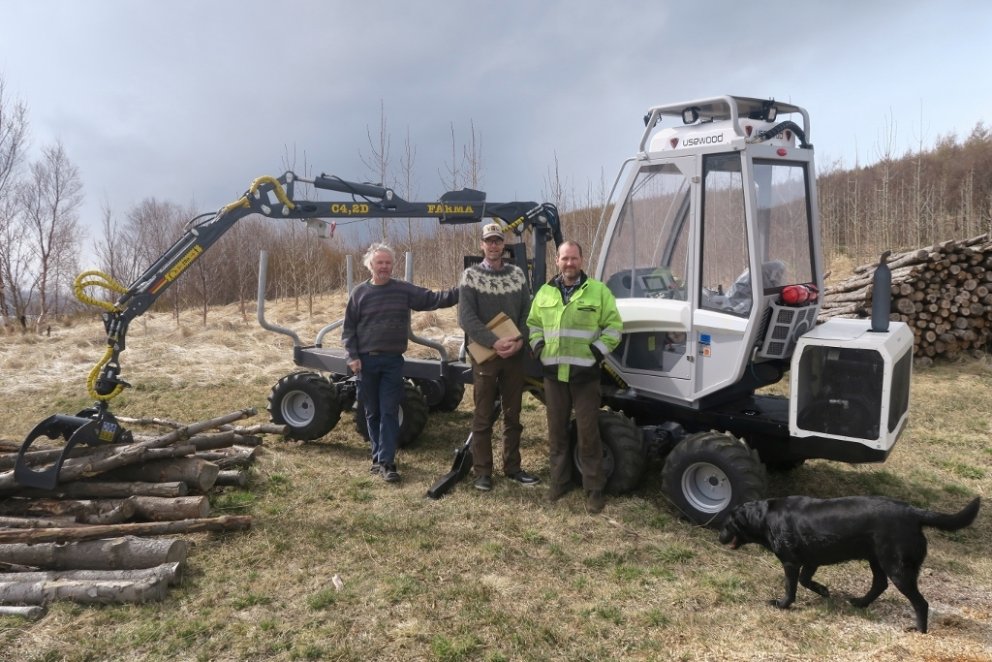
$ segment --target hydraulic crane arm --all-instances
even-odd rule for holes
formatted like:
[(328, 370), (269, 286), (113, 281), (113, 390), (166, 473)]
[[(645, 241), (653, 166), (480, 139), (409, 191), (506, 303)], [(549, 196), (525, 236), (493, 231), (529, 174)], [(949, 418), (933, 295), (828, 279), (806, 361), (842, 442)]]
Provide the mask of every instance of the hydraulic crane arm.
[[(475, 223), (485, 218), (499, 218), (516, 234), (533, 229), (535, 245), (541, 244), (541, 251), (535, 250), (533, 273), (545, 273), (543, 245), (552, 239), (557, 247), (562, 240), (558, 214), (554, 205), (529, 202), (487, 203), (483, 192), (467, 189), (445, 193), (438, 201), (425, 203), (404, 201), (391, 189), (373, 184), (352, 182), (324, 174), (312, 180), (305, 180), (288, 171), (278, 178), (268, 176), (257, 178), (240, 198), (214, 213), (196, 217), (188, 223), (183, 235), (152, 264), (128, 287), (123, 287), (98, 272), (85, 272), (76, 279), (75, 288), (80, 299), (104, 307), (103, 320), (107, 336), (107, 347), (103, 357), (90, 373), (88, 384), (89, 393), (96, 401), (95, 406), (74, 416), (56, 414), (38, 424), (21, 446), (15, 468), (15, 479), (22, 484), (51, 489), (57, 484), (58, 472), (70, 449), (77, 444), (119, 443), (130, 435), (122, 429), (108, 409), (108, 401), (120, 393), (128, 384), (120, 378), (119, 355), (126, 347), (126, 334), (131, 321), (146, 312), (171, 285), (243, 217), (254, 215), (321, 223), (330, 218), (437, 218), (441, 224)], [(24, 453), (37, 436), (64, 437), (67, 441), (61, 455), (51, 468), (41, 471), (31, 470), (24, 460)], [(311, 184), (316, 188), (348, 194), (352, 199), (341, 201), (297, 200), (294, 187), (300, 182)], [(112, 304), (85, 296), (85, 288), (97, 284), (120, 292), (120, 297)]]
[[(183, 235), (125, 290), (106, 319), (108, 335), (123, 345), (123, 337), (117, 338), (131, 320), (145, 312), (170, 286), (188, 268), (242, 218), (254, 214), (275, 218), (314, 220), (330, 218), (437, 218), (441, 224), (477, 223), (484, 218), (499, 218), (518, 234), (529, 228), (540, 234), (544, 242), (553, 240), (556, 246), (561, 243), (562, 237), (557, 211), (553, 205), (529, 202), (487, 203), (485, 192), (467, 189), (445, 193), (437, 202), (409, 202), (399, 197), (392, 189), (372, 184), (351, 182), (323, 174), (313, 180), (301, 180), (291, 171), (278, 178), (264, 177), (256, 179), (242, 197), (201, 222), (191, 221)], [(310, 183), (317, 188), (350, 194), (353, 199), (345, 201), (314, 201), (293, 199), (296, 182)]]

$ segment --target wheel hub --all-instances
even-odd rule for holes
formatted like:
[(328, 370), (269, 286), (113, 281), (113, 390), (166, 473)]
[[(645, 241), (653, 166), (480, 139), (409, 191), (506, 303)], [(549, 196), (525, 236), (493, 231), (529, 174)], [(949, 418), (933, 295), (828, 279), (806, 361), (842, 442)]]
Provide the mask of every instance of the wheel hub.
[(287, 395), (282, 402), (281, 412), (284, 419), (288, 425), (295, 427), (305, 427), (312, 421), (314, 416), (315, 404), (311, 396), (301, 391), (297, 391)]
[(682, 484), (682, 490), (687, 500), (692, 506), (700, 511), (710, 513), (717, 513), (721, 511), (730, 503), (732, 496), (732, 486), (726, 474), (718, 467), (709, 463), (700, 462), (693, 464), (683, 473)]

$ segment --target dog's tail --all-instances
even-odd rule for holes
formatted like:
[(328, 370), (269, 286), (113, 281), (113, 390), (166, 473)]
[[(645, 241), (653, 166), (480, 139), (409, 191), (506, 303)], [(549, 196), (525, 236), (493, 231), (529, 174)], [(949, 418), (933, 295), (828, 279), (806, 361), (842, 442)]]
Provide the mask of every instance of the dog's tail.
[(919, 510), (920, 516), (920, 524), (936, 528), (946, 531), (953, 531), (961, 529), (970, 525), (975, 519), (978, 513), (980, 505), (980, 497), (977, 497), (960, 511), (953, 514), (949, 514), (923, 510)]

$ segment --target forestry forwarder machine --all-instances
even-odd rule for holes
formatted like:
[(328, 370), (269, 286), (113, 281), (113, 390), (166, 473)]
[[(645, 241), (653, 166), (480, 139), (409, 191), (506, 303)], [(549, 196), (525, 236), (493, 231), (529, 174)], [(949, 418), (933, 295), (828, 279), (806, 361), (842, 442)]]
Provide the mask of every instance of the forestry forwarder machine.
[[(604, 360), (600, 420), (609, 493), (625, 493), (638, 487), (651, 457), (662, 457), (662, 492), (693, 522), (716, 527), (735, 505), (764, 496), (767, 468), (788, 469), (814, 458), (848, 462), (884, 462), (908, 421), (912, 334), (905, 324), (889, 321), (890, 281), (883, 257), (877, 270), (872, 320), (832, 319), (817, 325), (823, 274), (809, 114), (801, 107), (772, 100), (724, 96), (650, 108), (637, 154), (622, 167), (597, 234), (598, 255), (591, 275), (605, 282), (616, 297), (624, 328), (622, 343)], [(527, 270), (533, 291), (544, 281), (547, 242), (562, 242), (556, 208), (532, 203), (485, 204), (482, 192), (464, 191), (445, 194), (440, 204), (422, 206), (398, 200), (390, 189), (320, 176), (314, 186), (359, 196), (351, 203), (292, 201), (292, 172), (278, 180), (258, 179), (245, 196), (193, 230), (131, 286), (104, 319), (108, 334), (108, 354), (91, 375), (91, 394), (99, 395), (97, 406), (74, 417), (53, 416), (31, 432), (21, 452), (41, 433), (89, 443), (119, 441), (124, 434), (106, 408), (106, 399), (121, 388), (117, 358), (128, 322), (149, 307), (165, 287), (239, 218), (249, 214), (306, 219), (341, 217), (437, 217), (444, 223), (500, 219), (516, 235), (532, 229), (532, 257), (523, 243), (507, 243), (510, 258)], [(307, 370), (285, 376), (268, 396), (272, 421), (290, 426), (290, 436), (304, 440), (320, 438), (337, 424), (342, 410), (356, 405), (356, 426), (364, 432), (364, 418), (342, 349), (323, 347), (323, 337), (341, 324), (341, 319), (321, 329), (313, 346), (303, 346), (295, 333), (264, 321), (264, 255), (259, 284), (259, 323), (294, 340), (294, 363)], [(442, 359), (407, 359), (407, 396), (401, 408), (401, 445), (411, 444), (425, 426), (428, 408), (454, 410), (472, 376), (463, 349), (458, 360), (449, 360), (442, 345), (410, 336), (438, 351)], [(61, 459), (43, 474), (20, 472), (32, 484), (54, 485)], [(540, 364), (531, 360), (528, 391), (541, 399)], [(780, 381), (789, 373), (790, 398), (759, 391)]]
[[(499, 219), (507, 228), (531, 228), (543, 244), (553, 237), (556, 244), (562, 242), (557, 211), (553, 205), (529, 202), (487, 203), (483, 192), (467, 189), (445, 193), (438, 202), (422, 203), (404, 201), (391, 190), (378, 185), (346, 181), (335, 176), (322, 175), (312, 180), (304, 180), (291, 171), (277, 178), (267, 176), (256, 179), (242, 197), (214, 213), (201, 215), (189, 221), (183, 235), (127, 288), (99, 271), (82, 272), (73, 283), (76, 295), (81, 301), (105, 309), (102, 315), (107, 337), (106, 352), (88, 375), (87, 389), (96, 404), (74, 415), (54, 414), (36, 425), (19, 448), (14, 471), (14, 482), (42, 489), (55, 489), (62, 465), (75, 446), (128, 443), (132, 437), (109, 410), (109, 402), (130, 385), (121, 378), (120, 354), (126, 349), (125, 339), (130, 322), (147, 311), (164, 292), (238, 221), (250, 215), (300, 220), (317, 229), (319, 236), (327, 236), (327, 218), (437, 218), (441, 224), (479, 223), (483, 218)], [(25, 455), (35, 440), (42, 436), (67, 442), (52, 464), (40, 470), (30, 467)], [(294, 193), (297, 182), (351, 196), (347, 201), (316, 201), (295, 199)], [(259, 319), (264, 328), (287, 333), (295, 339), (294, 357), (302, 364), (299, 339), (292, 333), (264, 322), (264, 293), (260, 278)], [(96, 299), (85, 293), (90, 286), (108, 289), (120, 295), (114, 304)], [(326, 409), (317, 413), (324, 421), (333, 408), (335, 423), (340, 412), (337, 398), (318, 403)], [(463, 381), (444, 362), (439, 373), (463, 389)], [(298, 393), (291, 388), (283, 410), (303, 406)], [(545, 273), (543, 252), (533, 262), (533, 273)], [(278, 411), (273, 411), (274, 422), (293, 423)], [(314, 438), (297, 429), (293, 428), (298, 438)], [(299, 376), (280, 383), (299, 384)], [(313, 387), (308, 378), (302, 380), (303, 388)], [(440, 370), (435, 366), (428, 376), (437, 377)], [(419, 380), (425, 390), (430, 379)]]

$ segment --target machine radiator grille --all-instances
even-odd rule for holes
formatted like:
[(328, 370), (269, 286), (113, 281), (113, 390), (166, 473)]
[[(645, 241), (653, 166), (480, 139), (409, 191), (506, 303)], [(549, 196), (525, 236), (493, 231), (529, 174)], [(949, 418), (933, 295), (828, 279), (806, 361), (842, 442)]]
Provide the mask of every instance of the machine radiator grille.
[(815, 326), (818, 306), (814, 304), (800, 307), (784, 306), (771, 302), (770, 307), (771, 314), (758, 353), (759, 357), (770, 359), (784, 359), (791, 356), (798, 338)]

